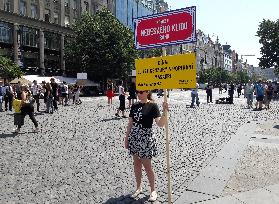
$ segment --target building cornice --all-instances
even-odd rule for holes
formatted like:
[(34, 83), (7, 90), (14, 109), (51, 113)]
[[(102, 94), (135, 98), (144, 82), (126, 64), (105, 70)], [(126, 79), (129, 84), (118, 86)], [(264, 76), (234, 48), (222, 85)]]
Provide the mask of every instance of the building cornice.
[(0, 10), (0, 19), (5, 22), (15, 24), (22, 25), (33, 28), (56, 33), (67, 35), (72, 35), (75, 33), (74, 32), (71, 28), (65, 27), (63, 27), (59, 25), (50, 23), (40, 20), (24, 16), (21, 16), (17, 14), (11, 13), (6, 11)]

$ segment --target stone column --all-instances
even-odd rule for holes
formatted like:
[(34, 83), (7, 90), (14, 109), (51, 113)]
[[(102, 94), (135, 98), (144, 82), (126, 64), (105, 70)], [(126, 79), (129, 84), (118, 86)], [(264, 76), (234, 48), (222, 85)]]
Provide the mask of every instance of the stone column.
[(40, 30), (39, 33), (39, 41), (40, 57), (40, 72), (42, 73), (40, 73), (43, 77), (45, 73), (44, 57), (45, 59), (44, 52), (44, 34), (43, 30)]
[(16, 0), (11, 1), (13, 2), (13, 13), (19, 14), (19, 2), (20, 1)]
[(65, 70), (65, 63), (64, 54), (65, 56), (64, 48), (65, 44), (64, 43), (64, 38), (65, 38), (64, 34), (61, 34), (60, 40), (61, 42), (60, 53), (60, 57), (61, 65), (62, 75), (64, 76), (66, 75)]
[(61, 26), (65, 26), (65, 0), (61, 0), (61, 6), (60, 10), (61, 8), (60, 17), (60, 24)]
[(4, 10), (4, 2), (2, 1), (0, 1), (0, 10)]
[(44, 22), (44, 1), (39, 0), (38, 2), (39, 2), (38, 8), (39, 16), (39, 20), (43, 20)]
[(19, 49), (18, 42), (18, 28), (19, 30), (18, 24), (15, 23), (13, 27), (13, 41), (14, 57), (14, 61), (17, 65), (18, 63), (18, 59), (19, 61), (18, 54), (18, 47)]
[(27, 16), (30, 17), (31, 17), (31, 1), (29, 0), (26, 1), (26, 6)]

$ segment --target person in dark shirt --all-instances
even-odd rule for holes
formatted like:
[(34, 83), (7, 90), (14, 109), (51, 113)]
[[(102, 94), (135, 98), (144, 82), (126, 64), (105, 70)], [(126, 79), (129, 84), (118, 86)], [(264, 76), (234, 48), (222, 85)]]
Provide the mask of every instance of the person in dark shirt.
[(229, 103), (232, 104), (233, 104), (233, 100), (234, 90), (235, 88), (233, 83), (231, 82), (229, 86), (228, 92), (229, 98)]
[(129, 106), (128, 106), (130, 109), (131, 105), (132, 105), (134, 104), (136, 99), (137, 99), (136, 92), (136, 86), (135, 82), (133, 82), (130, 84), (129, 91), (128, 89), (129, 95), (128, 99), (129, 101)]
[(51, 83), (52, 92), (53, 100), (53, 104), (54, 110), (58, 110), (57, 101), (59, 100), (58, 93), (58, 84), (56, 83), (54, 78), (52, 78), (50, 79)]
[(134, 170), (136, 181), (136, 191), (130, 196), (135, 199), (142, 191), (141, 185), (142, 175), (142, 166), (144, 167), (148, 178), (151, 190), (149, 201), (154, 202), (157, 198), (157, 194), (155, 188), (155, 177), (153, 169), (152, 170), (151, 159), (158, 155), (157, 148), (157, 144), (155, 135), (153, 135), (152, 130), (153, 121), (155, 120), (156, 124), (160, 127), (165, 126), (166, 122), (166, 112), (168, 109), (168, 104), (163, 102), (163, 112), (162, 117), (157, 104), (153, 100), (150, 91), (137, 91), (139, 102), (132, 105), (129, 116), (129, 121), (126, 134), (125, 141), (125, 148), (129, 150), (129, 154), (133, 156), (134, 164)]
[(272, 99), (273, 95), (274, 89), (272, 85), (272, 82), (269, 82), (267, 87), (266, 91), (265, 95), (266, 93), (266, 100), (267, 98), (266, 103), (266, 109), (270, 109), (270, 103)]

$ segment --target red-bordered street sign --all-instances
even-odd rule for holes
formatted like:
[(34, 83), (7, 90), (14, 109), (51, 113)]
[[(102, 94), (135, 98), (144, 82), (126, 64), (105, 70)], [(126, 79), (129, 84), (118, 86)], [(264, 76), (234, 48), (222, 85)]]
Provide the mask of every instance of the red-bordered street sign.
[(134, 20), (135, 32), (135, 41), (136, 49), (144, 49), (171, 45), (191, 43), (196, 41), (196, 6), (181, 9), (148, 16), (141, 17)]

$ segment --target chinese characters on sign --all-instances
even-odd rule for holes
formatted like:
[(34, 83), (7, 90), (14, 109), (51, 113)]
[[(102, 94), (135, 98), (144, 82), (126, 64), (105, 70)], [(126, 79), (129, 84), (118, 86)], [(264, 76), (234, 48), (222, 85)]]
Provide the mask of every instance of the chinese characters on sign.
[(145, 59), (139, 59), (135, 62), (137, 74), (136, 72), (136, 85), (138, 90), (168, 89), (183, 88), (194, 88), (196, 85), (196, 58), (194, 53), (190, 54), (178, 55), (170, 56), (153, 58)]
[(138, 18), (134, 20), (135, 30), (135, 43), (137, 49), (143, 49), (156, 47), (160, 47), (169, 45), (189, 43), (192, 42), (196, 42), (196, 7), (193, 6), (188, 8), (177, 10), (145, 17)]

